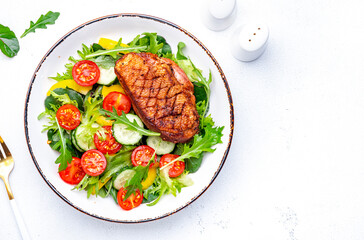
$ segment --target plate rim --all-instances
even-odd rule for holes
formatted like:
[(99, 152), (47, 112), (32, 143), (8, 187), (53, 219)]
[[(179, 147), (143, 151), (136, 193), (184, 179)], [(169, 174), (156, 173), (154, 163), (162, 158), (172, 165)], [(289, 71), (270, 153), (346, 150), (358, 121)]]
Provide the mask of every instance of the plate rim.
[[(120, 13), (118, 14), (112, 14), (96, 18), (79, 25), (68, 32), (57, 41), (46, 53), (40, 61), (35, 70), (27, 90), (26, 95), (24, 113), (24, 127), (27, 146), (32, 159), (39, 173), (50, 188), (63, 200), (73, 208), (85, 214), (98, 219), (110, 222), (119, 223), (143, 223), (158, 220), (167, 217), (176, 213), (188, 206), (197, 199), (210, 187), (217, 177), (226, 161), (232, 143), (234, 128), (234, 112), (232, 96), (226, 77), (222, 69), (216, 59), (203, 43), (188, 31), (176, 24), (162, 18), (146, 14), (134, 13)], [(215, 172), (209, 184), (205, 187), (200, 192), (187, 202), (170, 212), (159, 216), (137, 220), (121, 220), (109, 218), (97, 215), (84, 210), (80, 207), (74, 205), (71, 201), (55, 188), (51, 182), (47, 179), (39, 165), (33, 152), (29, 136), (28, 123), (28, 106), (32, 89), (37, 73), (47, 58), (59, 44), (63, 42), (64, 40), (75, 32), (90, 24), (112, 18), (123, 18), (125, 17), (136, 17), (151, 20), (168, 25), (176, 29), (181, 31), (189, 37), (203, 49), (213, 62), (219, 72), (224, 84), (229, 101), (230, 113), (230, 124), (229, 141), (226, 148), (218, 168)]]

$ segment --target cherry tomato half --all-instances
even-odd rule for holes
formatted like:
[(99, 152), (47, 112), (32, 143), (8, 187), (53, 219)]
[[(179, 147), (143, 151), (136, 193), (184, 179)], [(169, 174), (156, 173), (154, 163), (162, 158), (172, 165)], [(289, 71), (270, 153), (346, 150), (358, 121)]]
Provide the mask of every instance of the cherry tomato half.
[(86, 174), (82, 168), (81, 163), (81, 159), (74, 157), (73, 156), (71, 163), (68, 163), (68, 165), (66, 169), (62, 171), (59, 172), (59, 174), (62, 180), (67, 183), (70, 184), (75, 185), (79, 183), (83, 178), (85, 175)]
[(74, 129), (80, 124), (81, 120), (81, 114), (78, 108), (73, 105), (69, 104), (67, 104), (60, 107), (57, 112), (56, 115), (59, 125), (63, 128), (67, 130), (72, 130)]
[(105, 156), (99, 151), (94, 149), (86, 151), (82, 156), (81, 159), (81, 165), (83, 169), (86, 173), (87, 174), (91, 176), (97, 176), (103, 173), (106, 167), (107, 163)]
[[(173, 163), (172, 163), (168, 173), (169, 173), (169, 177), (176, 177), (182, 174), (185, 168), (185, 163), (182, 161), (177, 161)], [(178, 157), (180, 156), (178, 155), (170, 154), (166, 154), (162, 156), (160, 160), (160, 167), (162, 167), (164, 166)]]
[(95, 84), (99, 79), (100, 75), (100, 71), (96, 63), (93, 62), (88, 60), (83, 60), (78, 62), (73, 66), (72, 73), (73, 78), (78, 85), (83, 86), (91, 86)]
[[(131, 157), (132, 164), (135, 166), (139, 166), (140, 165), (144, 167), (148, 165), (149, 162), (153, 156), (155, 152), (155, 150), (149, 146), (147, 145), (143, 145), (139, 146), (133, 150)], [(151, 168), (153, 165), (153, 161), (150, 165)]]
[(124, 199), (127, 192), (127, 191), (123, 186), (118, 192), (117, 196), (117, 200), (120, 207), (125, 210), (130, 210), (134, 208), (139, 206), (142, 202), (143, 200), (143, 196), (139, 189), (134, 193), (133, 193), (126, 199)]
[(116, 141), (112, 134), (112, 127), (110, 126), (103, 126), (101, 130), (97, 131), (94, 136), (94, 142), (96, 147), (101, 153), (106, 154), (114, 154), (120, 150), (122, 146), (120, 143), (116, 142)]
[(103, 107), (104, 109), (109, 111), (113, 111), (113, 108), (115, 108), (119, 117), (122, 113), (123, 112), (127, 113), (130, 111), (131, 107), (131, 101), (129, 98), (129, 97), (122, 93), (118, 92), (112, 92), (108, 94), (103, 101)]

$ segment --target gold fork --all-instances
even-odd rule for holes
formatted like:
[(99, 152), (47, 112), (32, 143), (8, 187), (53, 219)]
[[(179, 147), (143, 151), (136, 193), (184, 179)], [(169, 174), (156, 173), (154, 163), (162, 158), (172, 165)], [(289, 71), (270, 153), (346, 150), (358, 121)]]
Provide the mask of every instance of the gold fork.
[(1, 150), (0, 151), (0, 178), (4, 181), (5, 185), (13, 212), (15, 216), (23, 240), (29, 240), (31, 239), (29, 235), (16, 203), (12, 192), (9, 183), (9, 175), (12, 170), (13, 170), (14, 166), (14, 160), (7, 146), (3, 140), (0, 135), (0, 142), (3, 152), (4, 152), (6, 157), (5, 158)]

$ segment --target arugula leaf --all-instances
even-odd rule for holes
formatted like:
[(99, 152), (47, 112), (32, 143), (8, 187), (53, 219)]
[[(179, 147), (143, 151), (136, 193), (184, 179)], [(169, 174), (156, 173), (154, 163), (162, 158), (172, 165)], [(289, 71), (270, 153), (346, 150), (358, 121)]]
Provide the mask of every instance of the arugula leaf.
[(107, 50), (99, 50), (93, 53), (91, 53), (85, 56), (86, 59), (88, 59), (103, 55), (109, 55), (115, 59), (119, 58), (118, 57), (119, 52), (127, 53), (128, 52), (137, 52), (142, 51), (147, 49), (147, 47), (145, 46), (126, 47), (125, 47), (116, 45), (114, 48)]
[(11, 58), (15, 56), (19, 52), (19, 48), (20, 49), (18, 40), (14, 32), (9, 29), (11, 28), (1, 25), (0, 23), (0, 49), (6, 56)]
[(139, 33), (138, 35), (134, 37), (134, 38), (131, 42), (127, 43), (128, 46), (133, 47), (138, 45), (138, 42), (140, 38), (140, 37)]
[(170, 46), (166, 41), (165, 38), (155, 33), (143, 32), (145, 33), (141, 34), (145, 36), (141, 37), (138, 35), (129, 43), (127, 44), (131, 47), (139, 46), (143, 46), (147, 48), (146, 49), (142, 51), (150, 52), (158, 55), (159, 56), (168, 57), (169, 59), (172, 55), (172, 50)]
[(140, 165), (133, 168), (133, 169), (135, 172), (135, 173), (131, 179), (126, 182), (125, 186), (124, 186), (127, 191), (127, 192), (125, 195), (124, 199), (127, 199), (131, 194), (135, 193), (138, 188), (141, 192), (142, 190), (142, 186), (141, 182), (145, 179), (147, 178), (150, 164), (149, 164), (145, 166), (144, 167)]
[(181, 42), (179, 42), (177, 46), (177, 50), (178, 50), (176, 54), (176, 59), (179, 60), (187, 60), (188, 58), (184, 55), (182, 50), (185, 46), (185, 43)]
[(59, 12), (54, 12), (50, 11), (45, 15), (42, 14), (36, 22), (37, 23), (30, 21), (30, 27), (27, 29), (25, 31), (21, 36), (21, 38), (25, 37), (28, 33), (33, 32), (35, 32), (35, 29), (39, 28), (43, 29), (47, 29), (47, 25), (51, 24), (55, 24), (55, 22), (58, 18), (60, 14)]
[[(87, 55), (92, 53), (93, 51), (92, 52), (92, 47), (88, 47), (84, 44), (82, 44), (82, 50), (78, 50), (77, 52), (79, 56), (80, 56), (82, 60), (86, 59), (86, 57)], [(72, 57), (69, 59), (72, 60), (75, 62), (80, 61), (78, 60), (74, 60), (74, 58)]]
[(147, 47), (148, 46), (146, 51), (149, 52), (156, 54), (157, 54), (160, 49), (162, 49), (164, 44), (163, 43), (158, 41), (157, 38), (157, 33), (150, 33), (146, 32), (142, 34), (145, 35), (146, 39), (147, 38), (149, 39)]
[(135, 120), (132, 122), (127, 118), (125, 113), (123, 112), (121, 116), (118, 115), (114, 107), (113, 112), (104, 109), (100, 109), (99, 111), (100, 113), (108, 116), (107, 119), (110, 120), (115, 120), (115, 123), (120, 123), (126, 125), (128, 130), (131, 130), (136, 131), (142, 135), (147, 136), (159, 136), (160, 134), (161, 133), (154, 132), (139, 126)]
[(148, 176), (149, 168), (151, 164), (151, 163), (156, 161), (156, 153), (154, 153), (150, 159), (148, 164), (145, 166), (139, 165), (133, 168), (133, 169), (135, 172), (135, 173), (132, 178), (127, 181), (124, 186), (127, 191), (127, 192), (124, 197), (124, 199), (127, 199), (131, 194), (135, 193), (138, 188), (141, 192), (142, 190), (142, 181), (146, 179)]
[(70, 150), (68, 148), (67, 144), (72, 144), (69, 139), (65, 138), (63, 134), (63, 130), (64, 131), (60, 126), (57, 119), (56, 120), (57, 125), (58, 129), (58, 133), (60, 138), (60, 141), (56, 144), (55, 144), (53, 149), (56, 148), (60, 147), (60, 156), (56, 159), (55, 163), (57, 164), (61, 164), (59, 166), (59, 171), (65, 170), (67, 168), (68, 162), (69, 164), (72, 160), (72, 154)]
[(225, 127), (213, 127), (209, 125), (205, 127), (205, 132), (204, 136), (199, 135), (195, 135), (193, 139), (192, 143), (188, 143), (184, 144), (184, 146), (182, 154), (177, 158), (162, 167), (161, 170), (162, 170), (169, 166), (175, 162), (178, 161), (182, 161), (186, 159), (193, 158), (199, 159), (201, 154), (204, 152), (211, 152), (211, 153), (215, 151), (212, 147), (218, 143), (222, 143), (221, 139), (223, 135), (222, 132), (224, 128)]

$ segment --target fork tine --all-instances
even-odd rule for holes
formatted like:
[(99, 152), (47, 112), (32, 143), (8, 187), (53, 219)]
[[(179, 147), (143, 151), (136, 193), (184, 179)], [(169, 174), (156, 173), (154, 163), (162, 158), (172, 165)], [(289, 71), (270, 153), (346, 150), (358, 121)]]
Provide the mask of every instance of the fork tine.
[[(7, 146), (1, 137), (0, 135), (0, 142), (2, 146), (6, 156), (9, 157), (11, 157), (12, 156), (8, 148), (7, 147)], [(1, 152), (0, 157), (4, 158), (3, 157), (2, 153)]]
[(4, 159), (5, 159), (2, 152), (0, 150), (0, 161)]

